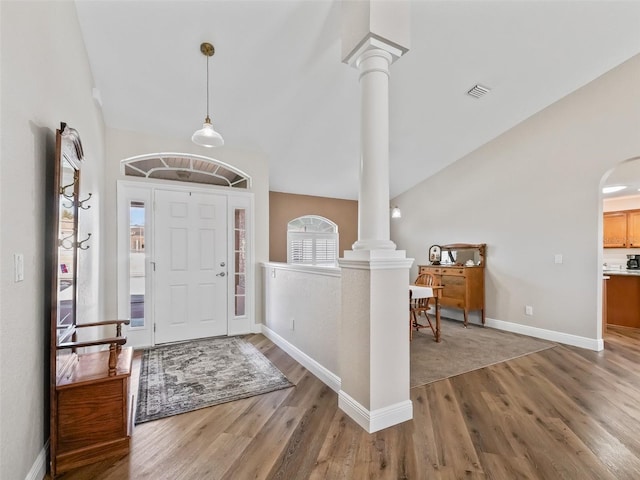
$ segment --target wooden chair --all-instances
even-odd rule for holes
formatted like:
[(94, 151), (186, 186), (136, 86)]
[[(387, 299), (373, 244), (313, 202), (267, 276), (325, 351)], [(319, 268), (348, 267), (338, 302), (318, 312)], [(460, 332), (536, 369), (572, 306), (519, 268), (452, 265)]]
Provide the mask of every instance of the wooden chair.
[[(426, 328), (426, 325), (423, 325), (418, 322), (418, 317), (423, 313), (427, 320), (429, 326), (436, 337), (436, 330), (428, 313), (430, 306), (430, 298), (426, 298), (412, 299), (410, 293), (410, 311), (411, 333), (415, 327), (415, 329)], [(437, 285), (435, 278), (432, 274), (419, 274), (414, 283), (416, 285), (431, 287)]]

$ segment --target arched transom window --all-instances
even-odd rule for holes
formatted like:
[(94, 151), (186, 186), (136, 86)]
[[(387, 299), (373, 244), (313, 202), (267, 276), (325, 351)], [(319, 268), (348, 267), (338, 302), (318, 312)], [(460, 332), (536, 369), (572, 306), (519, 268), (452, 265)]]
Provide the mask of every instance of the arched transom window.
[(132, 157), (121, 161), (122, 173), (127, 176), (132, 176), (212, 185), (246, 189), (251, 187), (251, 180), (250, 176), (238, 169), (218, 160), (198, 155), (175, 153), (156, 153)]
[(288, 263), (319, 265), (336, 265), (338, 256), (338, 226), (333, 222), (321, 216), (308, 215), (294, 219), (288, 223), (287, 240), (287, 259)]

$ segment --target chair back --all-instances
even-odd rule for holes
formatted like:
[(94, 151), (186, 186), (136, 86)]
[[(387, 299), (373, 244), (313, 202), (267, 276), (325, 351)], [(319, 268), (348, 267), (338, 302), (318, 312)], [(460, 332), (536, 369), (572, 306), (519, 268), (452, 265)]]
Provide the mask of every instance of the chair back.
[(414, 283), (416, 285), (432, 286), (437, 285), (434, 275), (433, 275), (429, 273), (422, 273), (424, 274), (419, 274)]

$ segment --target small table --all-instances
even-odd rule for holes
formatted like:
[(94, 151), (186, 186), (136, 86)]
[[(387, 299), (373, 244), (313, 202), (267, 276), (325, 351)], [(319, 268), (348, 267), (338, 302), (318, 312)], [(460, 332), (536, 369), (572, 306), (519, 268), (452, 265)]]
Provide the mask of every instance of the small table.
[(435, 333), (435, 341), (440, 343), (441, 327), (441, 321), (439, 300), (442, 294), (443, 286), (428, 286), (409, 284), (410, 295), (410, 299), (431, 298), (435, 299), (436, 324)]

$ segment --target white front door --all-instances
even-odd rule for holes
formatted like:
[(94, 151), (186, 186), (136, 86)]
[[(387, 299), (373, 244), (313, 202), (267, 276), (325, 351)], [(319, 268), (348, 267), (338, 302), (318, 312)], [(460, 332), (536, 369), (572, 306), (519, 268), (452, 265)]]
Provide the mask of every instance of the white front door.
[(155, 344), (165, 343), (227, 334), (227, 221), (226, 196), (218, 194), (163, 190), (157, 189), (155, 193), (154, 223), (155, 227), (155, 250), (154, 254), (155, 268), (154, 294), (155, 302)]

